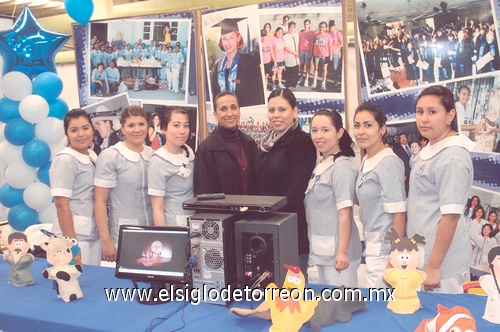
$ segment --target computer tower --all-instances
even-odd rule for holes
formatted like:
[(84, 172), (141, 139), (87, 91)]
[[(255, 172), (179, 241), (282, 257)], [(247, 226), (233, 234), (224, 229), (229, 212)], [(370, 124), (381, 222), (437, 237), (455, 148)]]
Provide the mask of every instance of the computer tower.
[[(218, 213), (203, 212), (192, 215), (188, 218), (188, 222), (190, 231), (190, 241), (191, 255), (196, 256), (197, 262), (197, 266), (192, 270), (193, 289), (199, 289), (200, 294), (205, 293), (205, 298), (207, 302), (224, 305), (231, 301), (231, 299), (214, 298), (216, 294), (220, 294), (222, 289), (229, 287), (233, 289), (237, 287), (236, 264), (234, 233), (234, 223), (243, 216), (242, 214)], [(209, 291), (214, 288), (217, 291)]]
[[(283, 264), (298, 266), (298, 243), (297, 214), (291, 213), (275, 212), (277, 213), (255, 213), (249, 214), (235, 223), (236, 243), (236, 248), (238, 285), (242, 288), (246, 286), (253, 288), (265, 288), (268, 284), (272, 282), (281, 287), (287, 272)], [(267, 270), (269, 276), (259, 283), (258, 280)]]

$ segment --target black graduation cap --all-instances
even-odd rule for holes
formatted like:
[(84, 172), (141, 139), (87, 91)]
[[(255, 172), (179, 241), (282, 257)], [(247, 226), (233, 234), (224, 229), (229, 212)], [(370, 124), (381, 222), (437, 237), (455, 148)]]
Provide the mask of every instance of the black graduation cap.
[(248, 18), (226, 18), (221, 21), (213, 25), (213, 27), (221, 27), (221, 34), (225, 34), (236, 31), (239, 31), (238, 26), (238, 22), (246, 19)]

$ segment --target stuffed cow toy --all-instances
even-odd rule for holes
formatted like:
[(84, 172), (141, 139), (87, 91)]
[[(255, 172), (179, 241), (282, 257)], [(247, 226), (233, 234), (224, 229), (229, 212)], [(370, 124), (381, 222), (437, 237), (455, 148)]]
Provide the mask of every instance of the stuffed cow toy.
[(76, 239), (71, 239), (65, 236), (52, 235), (49, 239), (49, 241), (41, 244), (41, 246), (47, 253), (47, 262), (53, 266), (43, 271), (43, 277), (54, 280), (56, 283), (56, 289), (59, 298), (66, 302), (69, 302), (77, 299), (83, 297), (83, 295), (78, 282), (78, 278), (82, 271), (82, 265), (71, 265), (70, 263), (74, 257), (71, 248), (77, 244)]

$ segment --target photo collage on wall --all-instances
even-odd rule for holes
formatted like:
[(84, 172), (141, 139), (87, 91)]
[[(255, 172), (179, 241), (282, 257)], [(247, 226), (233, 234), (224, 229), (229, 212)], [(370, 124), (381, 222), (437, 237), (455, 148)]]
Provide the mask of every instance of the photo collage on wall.
[(175, 14), (166, 14), (137, 18), (120, 19), (92, 22), (87, 25), (74, 25), (80, 104), (91, 114), (96, 131), (94, 141), (94, 149), (97, 153), (123, 139), (120, 128), (119, 117), (122, 110), (129, 105), (141, 105), (148, 115), (149, 130), (145, 143), (156, 150), (166, 142), (160, 126), (160, 120), (165, 111), (178, 106), (188, 111), (190, 120), (190, 134), (187, 143), (195, 151), (197, 139), (197, 116), (198, 104), (193, 37), (194, 29), (193, 16), (191, 12)]
[[(313, 114), (321, 108), (333, 109), (344, 115), (343, 62), (342, 6), (340, 1), (316, 1), (312, 7), (312, 1), (302, 1), (293, 3), (287, 2), (245, 6), (222, 10), (204, 12), (202, 16), (205, 47), (206, 72), (211, 100), (221, 91), (232, 91), (239, 97), (242, 115), (239, 128), (258, 142), (269, 127), (266, 104), (269, 94), (276, 88), (288, 88), (296, 95), (299, 111), (299, 121), (305, 131), (310, 132), (310, 121)], [(208, 129), (210, 133), (217, 124), (213, 114), (213, 105), (207, 105)]]
[(356, 1), (356, 10), (358, 29), (358, 44), (361, 62), (362, 100), (379, 104), (387, 114), (388, 124), (387, 146), (391, 146), (396, 151), (402, 146), (408, 146), (407, 166), (411, 170), (412, 161), (427, 142), (419, 133), (415, 120), (415, 106), (418, 95), (425, 88), (432, 85), (440, 85), (449, 88), (454, 94), (457, 113), (458, 133), (476, 142), (471, 154), (474, 170), (473, 188), (469, 196), (480, 196), (486, 214), (497, 211), (500, 207), (500, 112), (500, 58), (498, 41), (500, 8), (498, 1), (482, 0), (454, 0), (435, 2), (420, 0), (404, 0), (392, 1), (391, 5), (375, 0)]

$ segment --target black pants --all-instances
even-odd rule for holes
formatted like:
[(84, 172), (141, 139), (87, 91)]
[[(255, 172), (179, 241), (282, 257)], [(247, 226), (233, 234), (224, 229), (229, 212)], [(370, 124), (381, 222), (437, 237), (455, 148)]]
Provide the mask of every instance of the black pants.
[(292, 67), (285, 67), (285, 73), (284, 77), (286, 82), (286, 87), (296, 87), (298, 82), (299, 76), (298, 78), (299, 69), (299, 65)]

